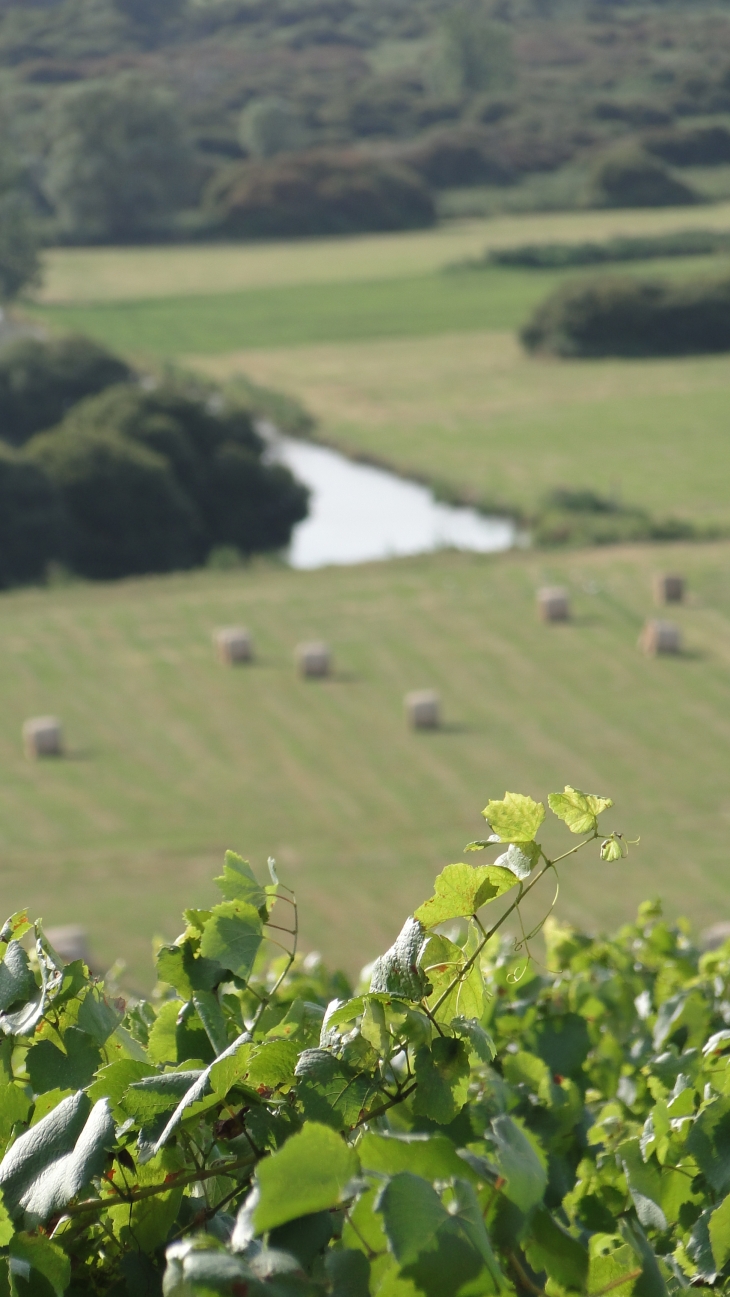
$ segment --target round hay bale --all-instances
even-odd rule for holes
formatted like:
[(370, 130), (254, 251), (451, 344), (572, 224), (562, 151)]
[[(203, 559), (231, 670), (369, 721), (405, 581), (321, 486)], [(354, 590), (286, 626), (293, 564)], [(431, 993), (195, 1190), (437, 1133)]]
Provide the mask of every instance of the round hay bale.
[(663, 574), (657, 576), (654, 581), (654, 594), (655, 600), (658, 605), (683, 602), (685, 589), (684, 578), (677, 574)]
[(295, 651), (295, 657), (300, 674), (305, 678), (323, 678), (330, 674), (332, 666), (332, 658), (329, 646), (323, 642), (306, 642), (298, 645)]
[(46, 929), (45, 934), (50, 944), (59, 956), (68, 964), (82, 959), (89, 966), (91, 959), (87, 930), (79, 925), (68, 925)]
[(433, 729), (438, 728), (440, 721), (440, 711), (441, 703), (440, 696), (436, 691), (428, 689), (409, 692), (405, 695), (404, 702), (407, 714), (411, 727), (415, 729)]
[(681, 650), (681, 635), (679, 627), (674, 623), (657, 619), (651, 619), (646, 622), (639, 639), (639, 646), (646, 654), (654, 656), (661, 654), (678, 654)]
[(239, 627), (230, 627), (221, 629), (215, 632), (214, 638), (220, 660), (227, 665), (252, 662), (253, 658), (253, 646), (250, 634), (247, 629)]
[(570, 619), (570, 607), (568, 591), (563, 587), (542, 587), (538, 592), (537, 597), (538, 613), (541, 620), (548, 623), (555, 622), (563, 622)]
[(61, 722), (56, 717), (46, 716), (27, 719), (22, 730), (24, 747), (27, 756), (32, 759), (52, 756), (57, 757), (63, 755), (63, 739)]

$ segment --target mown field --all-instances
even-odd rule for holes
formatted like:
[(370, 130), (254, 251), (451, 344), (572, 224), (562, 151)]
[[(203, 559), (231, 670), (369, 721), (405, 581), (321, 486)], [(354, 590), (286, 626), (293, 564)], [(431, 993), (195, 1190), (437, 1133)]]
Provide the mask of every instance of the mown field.
[[(84, 331), (140, 361), (180, 360), (220, 379), (246, 373), (257, 381), (298, 395), (319, 420), (319, 435), (351, 452), (367, 454), (475, 500), (530, 511), (544, 490), (568, 483), (621, 495), (628, 504), (728, 524), (726, 416), (730, 374), (725, 357), (643, 362), (555, 362), (525, 357), (514, 333), (547, 291), (571, 273), (498, 268), (445, 275), (444, 266), (491, 246), (541, 239), (599, 239), (611, 234), (728, 225), (730, 207), (717, 205), (700, 211), (584, 212), (447, 224), (432, 231), (352, 239), (219, 247), (109, 250), (57, 249), (49, 254), (45, 287), (30, 312), (53, 327)], [(624, 265), (618, 271), (649, 275), (728, 273), (729, 259), (700, 257)]]
[[(227, 845), (244, 852), (260, 870), (270, 852), (302, 901), (304, 942), (353, 970), (392, 938), (404, 914), (427, 893), (433, 874), (483, 828), (480, 807), (509, 788), (541, 796), (567, 782), (615, 797), (618, 809), (611, 823), (642, 842), (626, 862), (607, 867), (593, 858), (565, 868), (558, 912), (592, 924), (613, 924), (629, 915), (639, 898), (656, 894), (703, 925), (730, 912), (726, 841), (730, 810), (726, 757), (730, 736), (730, 544), (581, 552), (558, 558), (524, 552), (496, 558), (451, 554), (303, 574), (264, 564), (234, 574), (210, 573), (5, 594), (0, 600), (0, 908), (8, 912), (25, 904), (51, 922), (86, 923), (99, 960), (125, 955), (139, 983), (148, 975), (152, 934), (176, 935), (181, 905), (212, 900), (211, 878)], [(676, 659), (646, 660), (636, 648), (637, 634), (651, 606), (651, 575), (669, 564), (687, 573), (692, 597), (676, 614), (685, 632), (686, 652)], [(69, 757), (32, 765), (21, 754), (22, 718), (47, 711), (64, 718)], [(210, 639), (216, 625), (248, 624), (258, 648), (255, 666), (231, 670), (218, 665)], [(434, 685), (443, 695), (445, 723), (441, 732), (412, 734), (402, 718), (403, 692)], [(302, 682), (294, 672), (292, 650), (298, 639), (322, 635), (333, 644), (337, 672), (326, 682)], [(534, 589), (546, 579), (568, 583), (576, 615), (570, 625), (544, 627), (534, 617)]]

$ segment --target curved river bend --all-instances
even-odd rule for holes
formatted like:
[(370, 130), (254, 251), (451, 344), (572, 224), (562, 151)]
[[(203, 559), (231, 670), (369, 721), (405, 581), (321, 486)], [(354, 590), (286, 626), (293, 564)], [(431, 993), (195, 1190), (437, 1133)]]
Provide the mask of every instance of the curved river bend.
[(331, 564), (350, 564), (416, 554), (448, 547), (485, 553), (505, 550), (515, 545), (516, 529), (511, 520), (487, 517), (472, 508), (451, 506), (438, 502), (430, 489), (382, 469), (358, 463), (328, 448), (279, 435), (268, 424), (261, 429), (270, 444), (269, 457), (287, 465), (311, 491), (310, 516), (295, 528), (287, 559), (294, 568), (309, 569)]

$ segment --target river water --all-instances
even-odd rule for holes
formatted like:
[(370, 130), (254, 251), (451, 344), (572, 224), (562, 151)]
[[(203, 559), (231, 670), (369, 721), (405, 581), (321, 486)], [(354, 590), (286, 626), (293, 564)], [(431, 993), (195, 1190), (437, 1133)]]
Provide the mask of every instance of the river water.
[(427, 552), (447, 547), (486, 553), (506, 550), (515, 544), (516, 528), (510, 520), (488, 517), (471, 508), (450, 506), (436, 500), (431, 490), (388, 471), (355, 462), (329, 448), (279, 435), (267, 427), (271, 458), (286, 464), (311, 491), (310, 516), (295, 528), (288, 558), (294, 568), (308, 569), (331, 564), (353, 564)]

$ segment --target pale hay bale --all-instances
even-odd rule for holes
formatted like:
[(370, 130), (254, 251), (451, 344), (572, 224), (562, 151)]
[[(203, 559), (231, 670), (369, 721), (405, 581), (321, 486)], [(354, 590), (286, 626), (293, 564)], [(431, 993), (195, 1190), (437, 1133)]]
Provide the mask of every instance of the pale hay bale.
[(542, 587), (537, 594), (538, 611), (540, 619), (545, 622), (556, 622), (565, 621), (570, 618), (569, 592), (563, 587)]
[(29, 758), (37, 758), (49, 756), (61, 756), (63, 752), (62, 728), (59, 720), (51, 716), (29, 718), (23, 725), (22, 735), (26, 754)]
[(253, 661), (253, 646), (250, 634), (247, 629), (239, 627), (229, 627), (218, 630), (215, 634), (214, 638), (220, 660), (227, 665), (234, 665), (240, 663)]
[(682, 602), (684, 598), (685, 588), (684, 577), (676, 574), (664, 574), (656, 576), (654, 582), (654, 593), (655, 601), (659, 605)]
[(440, 723), (440, 696), (435, 690), (420, 690), (410, 692), (405, 695), (404, 703), (410, 724), (414, 729), (433, 729), (438, 727)]
[(87, 932), (85, 928), (79, 925), (65, 925), (45, 930), (45, 934), (50, 944), (59, 956), (68, 964), (82, 959), (88, 966), (91, 959)]
[(295, 656), (300, 674), (307, 678), (316, 678), (327, 677), (330, 673), (332, 664), (330, 648), (325, 642), (306, 642), (298, 645), (295, 652)]
[(681, 652), (681, 636), (679, 627), (674, 623), (657, 619), (651, 619), (646, 622), (639, 639), (639, 647), (646, 653), (650, 655), (665, 654), (675, 654)]
[(700, 933), (699, 942), (699, 946), (702, 951), (711, 951), (721, 948), (730, 937), (730, 922), (726, 921), (722, 921), (712, 925)]

